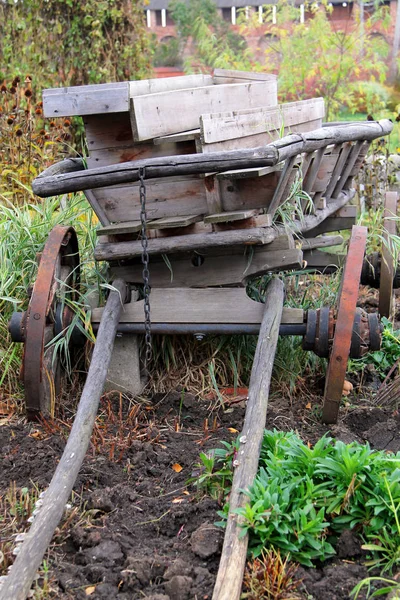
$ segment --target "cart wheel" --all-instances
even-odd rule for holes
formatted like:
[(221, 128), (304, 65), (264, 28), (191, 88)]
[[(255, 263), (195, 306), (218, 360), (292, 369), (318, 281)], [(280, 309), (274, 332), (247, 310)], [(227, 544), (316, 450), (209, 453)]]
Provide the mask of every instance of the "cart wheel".
[(72, 227), (65, 227), (57, 225), (50, 233), (41, 256), (36, 279), (27, 311), (24, 316), (23, 326), (25, 343), (21, 376), (25, 389), (25, 402), (28, 419), (33, 421), (40, 414), (50, 414), (54, 412), (55, 399), (60, 390), (60, 374), (61, 368), (60, 359), (55, 346), (47, 345), (72, 321), (73, 313), (64, 300), (68, 299), (73, 300), (77, 299), (80, 276), (78, 243), (75, 231)]
[(356, 307), (358, 296), (359, 285), (367, 237), (367, 227), (353, 226), (341, 284), (335, 328), (331, 353), (326, 376), (322, 417), (324, 423), (336, 423), (339, 409), (351, 346), (354, 321), (356, 316)]

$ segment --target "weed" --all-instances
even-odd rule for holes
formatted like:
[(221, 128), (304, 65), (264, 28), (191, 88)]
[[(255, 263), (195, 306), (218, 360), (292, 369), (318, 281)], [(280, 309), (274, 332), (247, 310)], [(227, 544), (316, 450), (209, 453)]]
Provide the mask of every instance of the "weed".
[(224, 447), (215, 449), (208, 453), (200, 453), (200, 462), (196, 467), (198, 474), (187, 481), (188, 484), (193, 483), (198, 491), (203, 494), (207, 494), (222, 504), (228, 489), (231, 487), (233, 476), (233, 461), (236, 455), (238, 447), (238, 442), (230, 444), (226, 442), (221, 442)]
[(248, 562), (243, 581), (245, 592), (241, 597), (244, 600), (295, 600), (302, 597), (296, 591), (301, 581), (293, 579), (298, 567), (298, 566), (289, 562), (287, 557), (283, 559), (279, 550), (275, 550), (273, 547), (268, 550), (262, 552), (260, 557), (254, 559)]

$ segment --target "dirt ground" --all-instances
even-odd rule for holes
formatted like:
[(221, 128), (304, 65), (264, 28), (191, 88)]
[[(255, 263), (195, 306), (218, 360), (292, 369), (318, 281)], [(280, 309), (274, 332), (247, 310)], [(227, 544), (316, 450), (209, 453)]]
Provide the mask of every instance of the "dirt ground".
[[(197, 489), (194, 483), (199, 474), (199, 454), (219, 446), (222, 440), (231, 441), (238, 435), (244, 418), (246, 389), (242, 396), (218, 408), (215, 401), (177, 391), (147, 399), (131, 400), (119, 394), (103, 396), (88, 452), (75, 485), (72, 500), (56, 533), (39, 580), (42, 591), (35, 594), (37, 599), (56, 598), (61, 600), (84, 599), (211, 600), (223, 538), (223, 530), (214, 526), (221, 505)], [(338, 425), (325, 427), (320, 420), (324, 380), (311, 380), (290, 397), (272, 386), (266, 428), (286, 431), (295, 429), (304, 440), (313, 444), (326, 432), (346, 443), (353, 441), (367, 442), (375, 449), (400, 452), (400, 416), (397, 403), (379, 407), (374, 404), (372, 391), (380, 384), (372, 370), (363, 380), (363, 388), (354, 380), (354, 392), (341, 408)], [(48, 486), (64, 447), (74, 415), (73, 392), (56, 419), (30, 425), (21, 418), (0, 418), (0, 497), (3, 516), (0, 512), (0, 575), (4, 575), (12, 559), (16, 531), (26, 531), (34, 502), (14, 510), (17, 526), (13, 529), (5, 527), (7, 502), (11, 489), (30, 488), (35, 499)], [(370, 574), (365, 566), (361, 540), (347, 530), (338, 540), (336, 558), (311, 569), (299, 568), (296, 576), (300, 581), (298, 590), (303, 600), (345, 600), (359, 581)], [(362, 303), (368, 308), (368, 298)]]
[[(232, 404), (228, 410), (210, 410), (210, 402), (190, 395), (173, 392), (148, 402), (133, 402), (119, 396), (104, 397), (90, 448), (75, 486), (75, 493), (47, 557), (49, 568), (47, 576), (48, 597), (77, 600), (89, 597), (95, 599), (202, 600), (211, 599), (224, 532), (214, 526), (220, 505), (198, 491), (187, 480), (198, 475), (199, 453), (218, 446), (219, 440), (232, 440), (240, 429), (244, 413), (243, 402)], [(10, 482), (16, 482), (17, 488), (35, 485), (40, 492), (48, 485), (63, 449), (69, 430), (67, 410), (61, 419), (39, 425), (22, 423), (0, 426), (1, 491), (5, 491)], [(299, 569), (297, 576), (303, 580), (299, 588), (305, 600), (336, 600), (349, 598), (349, 591), (368, 573), (362, 558), (361, 542), (353, 534), (345, 533), (338, 541), (338, 558), (312, 569)], [(400, 451), (399, 414), (393, 407), (379, 408), (361, 398), (342, 409), (339, 425), (328, 428), (333, 436), (345, 442), (353, 440), (368, 441), (373, 448)], [(304, 439), (313, 443), (328, 429), (317, 420), (322, 398), (302, 394), (294, 401), (272, 395), (269, 406), (267, 427), (283, 430), (296, 429)], [(323, 384), (314, 381), (316, 389)]]

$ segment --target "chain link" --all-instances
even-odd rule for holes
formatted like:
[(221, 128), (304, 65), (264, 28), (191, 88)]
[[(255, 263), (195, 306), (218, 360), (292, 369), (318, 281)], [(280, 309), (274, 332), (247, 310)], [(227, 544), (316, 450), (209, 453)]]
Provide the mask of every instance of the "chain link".
[(151, 327), (150, 306), (150, 301), (149, 268), (148, 240), (146, 230), (146, 188), (144, 180), (145, 178), (145, 168), (141, 167), (139, 170), (139, 178), (140, 184), (139, 188), (141, 209), (140, 215), (141, 225), (142, 262), (143, 266), (142, 277), (143, 275), (143, 280), (145, 327), (145, 366), (147, 367), (151, 361), (152, 355)]

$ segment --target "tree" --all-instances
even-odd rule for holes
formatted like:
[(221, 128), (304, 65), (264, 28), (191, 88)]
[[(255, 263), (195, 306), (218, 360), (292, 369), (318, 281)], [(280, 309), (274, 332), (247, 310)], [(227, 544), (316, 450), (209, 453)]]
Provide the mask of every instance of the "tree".
[[(375, 20), (382, 16), (382, 12), (375, 12), (373, 18), (364, 19), (364, 33), (361, 37), (358, 27), (344, 31), (336, 30), (329, 18), (329, 6), (325, 4), (309, 4), (309, 14), (304, 24), (299, 22), (298, 9), (281, 1), (278, 8), (277, 25), (271, 24), (269, 30), (272, 41), (266, 51), (266, 63), (270, 69), (278, 73), (280, 94), (283, 100), (298, 100), (313, 96), (323, 96), (326, 104), (327, 119), (332, 119), (344, 104), (354, 111), (367, 101), (373, 103), (381, 91), (378, 84), (384, 82), (387, 69), (386, 58), (390, 47), (381, 39), (375, 39), (368, 35)], [(371, 82), (375, 84), (368, 101), (363, 82)]]
[(190, 47), (191, 53), (186, 62), (188, 68), (217, 68), (250, 69), (252, 65), (251, 56), (244, 38), (232, 30), (229, 24), (222, 19), (213, 0), (172, 0), (169, 5), (171, 16), (175, 23), (181, 44), (181, 53), (190, 40)]
[(46, 0), (4, 0), (0, 5), (0, 54), (3, 58), (2, 67), (5, 71), (1, 74), (2, 78), (11, 79), (16, 75), (30, 73), (41, 86), (58, 85), (76, 85), (117, 80), (142, 78), (150, 72), (151, 64), (150, 40), (145, 27), (143, 5), (137, 0)]

